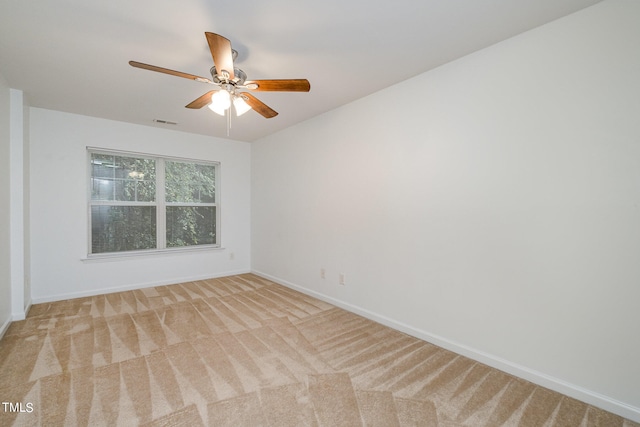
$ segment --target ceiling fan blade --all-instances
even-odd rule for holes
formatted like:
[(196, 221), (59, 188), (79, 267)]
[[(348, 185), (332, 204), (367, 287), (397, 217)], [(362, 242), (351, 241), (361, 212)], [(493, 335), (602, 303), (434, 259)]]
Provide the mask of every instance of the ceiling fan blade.
[(272, 118), (278, 115), (276, 111), (272, 109), (252, 95), (253, 94), (243, 92), (239, 94), (249, 106), (257, 112), (266, 118)]
[(213, 84), (215, 83), (210, 79), (190, 74), (178, 71), (171, 70), (166, 68), (159, 67), (134, 61), (129, 61), (129, 64), (134, 67), (176, 76), (188, 79)]
[(219, 75), (225, 70), (229, 75), (228, 79), (230, 80), (234, 78), (233, 55), (230, 41), (226, 38), (215, 33), (205, 32), (212, 56), (214, 64)]
[(214, 92), (213, 90), (206, 93), (198, 98), (187, 105), (184, 107), (194, 109), (199, 109), (207, 105), (211, 102), (211, 97)]
[[(247, 89), (255, 91), (282, 91), (305, 92), (310, 92), (310, 84), (308, 80), (304, 79), (277, 79), (275, 80), (258, 80), (246, 81), (244, 85)], [(258, 87), (253, 88), (254, 84)]]

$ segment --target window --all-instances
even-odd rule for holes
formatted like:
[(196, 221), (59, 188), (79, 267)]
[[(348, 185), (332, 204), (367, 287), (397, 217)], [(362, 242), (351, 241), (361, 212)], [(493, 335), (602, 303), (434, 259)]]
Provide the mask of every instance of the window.
[(90, 197), (89, 206), (90, 241), (89, 254), (114, 253), (209, 246), (218, 246), (218, 235), (219, 211), (217, 201), (218, 163), (150, 156), (139, 154), (100, 151), (91, 149), (89, 153), (90, 167)]

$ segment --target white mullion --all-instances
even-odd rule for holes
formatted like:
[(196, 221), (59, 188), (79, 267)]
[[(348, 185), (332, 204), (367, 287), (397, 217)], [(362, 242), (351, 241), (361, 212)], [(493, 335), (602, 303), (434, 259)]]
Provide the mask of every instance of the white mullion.
[(90, 203), (93, 206), (154, 206), (157, 204), (153, 202), (147, 202), (125, 201), (101, 200), (91, 200)]
[(164, 159), (160, 158), (156, 160), (156, 231), (157, 249), (166, 249), (166, 205), (165, 190), (166, 186), (165, 181), (165, 163)]
[(197, 203), (177, 202), (172, 202), (168, 203), (165, 203), (165, 206), (186, 207), (206, 207), (211, 206), (215, 207), (217, 203)]

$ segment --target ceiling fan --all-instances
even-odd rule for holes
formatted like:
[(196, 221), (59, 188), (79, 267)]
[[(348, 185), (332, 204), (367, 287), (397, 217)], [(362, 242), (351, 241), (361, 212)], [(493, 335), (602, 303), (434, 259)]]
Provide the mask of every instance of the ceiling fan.
[(235, 67), (233, 62), (237, 56), (237, 51), (233, 50), (228, 39), (215, 33), (204, 32), (212, 55), (214, 66), (210, 69), (211, 79), (129, 60), (130, 65), (134, 67), (163, 73), (218, 86), (218, 90), (211, 90), (185, 106), (186, 108), (197, 109), (207, 106), (216, 113), (225, 116), (232, 103), (238, 116), (251, 109), (257, 112), (266, 118), (275, 117), (278, 113), (250, 93), (239, 90), (258, 91), (275, 91), (308, 92), (310, 88), (309, 80), (303, 79), (247, 80), (245, 72)]

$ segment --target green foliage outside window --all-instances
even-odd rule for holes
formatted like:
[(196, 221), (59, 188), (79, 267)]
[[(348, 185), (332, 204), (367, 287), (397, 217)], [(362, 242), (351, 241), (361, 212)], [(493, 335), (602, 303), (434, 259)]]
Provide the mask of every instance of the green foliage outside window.
[(156, 247), (156, 206), (92, 206), (92, 253), (115, 252), (152, 249)]
[(166, 201), (169, 203), (175, 202), (184, 203), (215, 203), (215, 167), (211, 165), (171, 161), (165, 161), (166, 187)]
[[(215, 167), (211, 165), (171, 161), (166, 161), (165, 166), (165, 197), (168, 204), (175, 203), (184, 204), (215, 203)], [(167, 247), (189, 246), (203, 244), (215, 244), (215, 224), (216, 212), (214, 206), (167, 206), (166, 210), (167, 224)]]
[(153, 202), (156, 198), (156, 167), (155, 160), (151, 159), (135, 158), (93, 153), (91, 161), (92, 171), (92, 200), (130, 201), (147, 202)]

